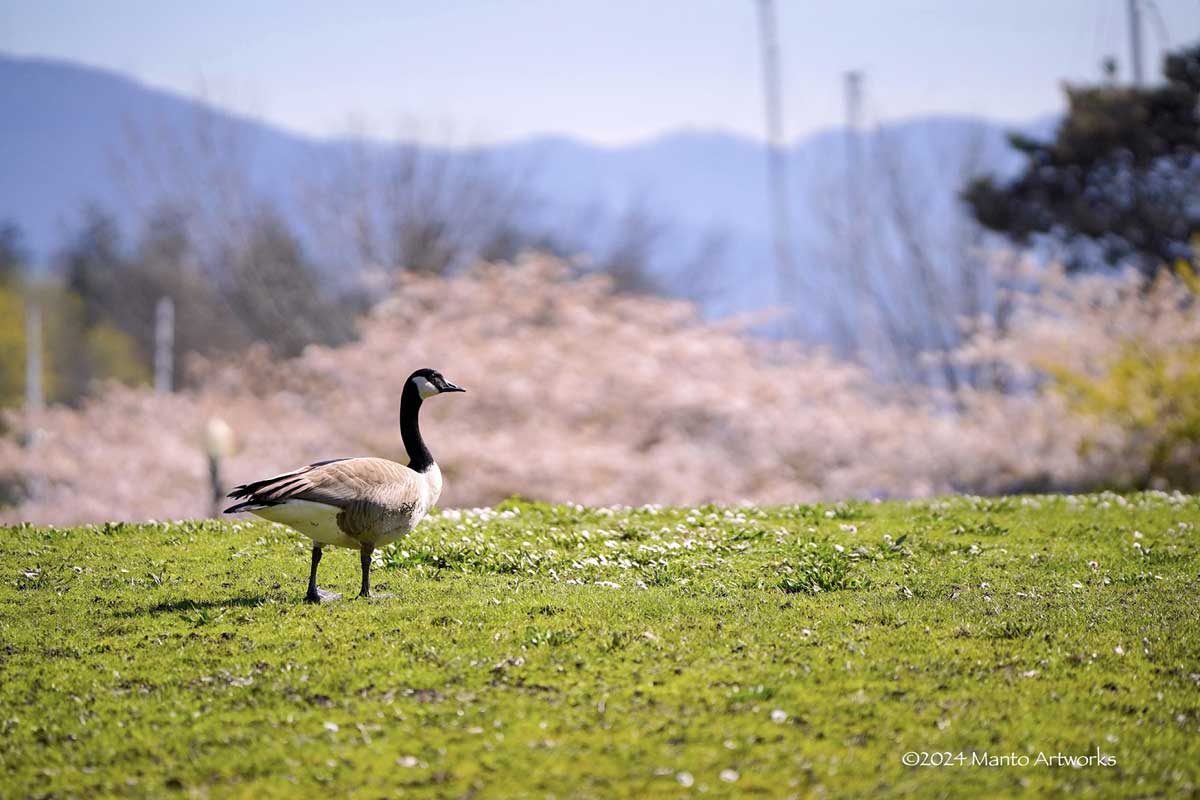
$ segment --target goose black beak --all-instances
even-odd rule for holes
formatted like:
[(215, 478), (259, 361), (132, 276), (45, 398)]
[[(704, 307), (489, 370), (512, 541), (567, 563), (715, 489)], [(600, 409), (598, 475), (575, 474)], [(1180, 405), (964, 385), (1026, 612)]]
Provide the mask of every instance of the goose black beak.
[(441, 390), (444, 392), (466, 392), (465, 388), (459, 386), (454, 384), (447, 381), (444, 388)]

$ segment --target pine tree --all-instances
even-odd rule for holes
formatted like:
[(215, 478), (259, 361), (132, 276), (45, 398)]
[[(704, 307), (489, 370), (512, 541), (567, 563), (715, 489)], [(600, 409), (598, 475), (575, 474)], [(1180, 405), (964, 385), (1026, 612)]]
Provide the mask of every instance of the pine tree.
[(1192, 240), (1200, 231), (1200, 44), (1166, 56), (1163, 83), (1147, 88), (1111, 86), (1067, 87), (1068, 111), (1050, 143), (1013, 134), (1009, 142), (1028, 159), (1024, 171), (1010, 181), (999, 182), (993, 177), (976, 179), (963, 195), (979, 223), (1023, 245), (1033, 241), (1055, 243), (1069, 268), (1132, 264), (1149, 277), (1162, 265), (1195, 258)]

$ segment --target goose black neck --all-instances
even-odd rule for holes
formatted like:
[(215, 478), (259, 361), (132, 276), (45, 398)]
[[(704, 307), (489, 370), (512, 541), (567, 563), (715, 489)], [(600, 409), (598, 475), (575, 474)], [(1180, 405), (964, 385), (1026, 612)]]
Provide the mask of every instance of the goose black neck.
[(403, 391), (401, 399), (400, 418), (401, 435), (409, 460), (409, 467), (418, 472), (425, 472), (434, 462), (431, 454), (423, 439), (419, 428), (418, 417), (422, 399), (415, 385), (408, 381)]

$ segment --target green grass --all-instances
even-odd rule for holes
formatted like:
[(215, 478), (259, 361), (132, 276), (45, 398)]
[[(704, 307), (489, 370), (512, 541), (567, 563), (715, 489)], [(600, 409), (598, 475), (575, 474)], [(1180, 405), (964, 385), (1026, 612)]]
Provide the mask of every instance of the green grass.
[[(1155, 493), (791, 507), (600, 510), (510, 502), (493, 511), (437, 514), (382, 557), (375, 584), (395, 598), (302, 606), (308, 559), (301, 540), (266, 523), (191, 523), (0, 529), (0, 794), (4, 797), (137, 796), (554, 797), (789, 796), (1006, 796), (1025, 791), (1054, 796), (1195, 796), (1200, 790), (1200, 500)], [(1029, 766), (905, 767), (907, 751), (1029, 756)], [(352, 595), (358, 582), (356, 555), (335, 549), (322, 564), (322, 586)], [(1077, 768), (1032, 764), (1039, 753), (1085, 756), (1098, 749), (1117, 764)]]

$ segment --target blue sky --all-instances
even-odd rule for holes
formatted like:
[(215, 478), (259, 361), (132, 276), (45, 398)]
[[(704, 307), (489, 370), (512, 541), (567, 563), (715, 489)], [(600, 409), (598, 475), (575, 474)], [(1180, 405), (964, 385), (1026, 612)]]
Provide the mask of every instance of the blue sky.
[[(156, 86), (198, 96), (308, 134), (334, 135), (356, 130), (383, 137), (399, 135), (481, 142), (554, 132), (614, 146), (681, 128), (723, 129), (758, 137), (764, 129), (755, 0), (557, 0), (341, 0), (271, 0), (188, 2), (178, 0), (0, 0), (0, 51), (65, 59), (112, 68)], [(934, 112), (958, 112), (1018, 122), (1061, 108), (1060, 80), (1094, 80), (1102, 57), (1114, 52), (1125, 65), (1128, 43), (1123, 0), (777, 0), (785, 98), (785, 126), (789, 139), (839, 122), (843, 113), (842, 76), (847, 69), (865, 70), (868, 122)], [(1145, 5), (1146, 74), (1155, 74), (1163, 45), (1175, 46), (1200, 39), (1200, 0), (1156, 0)]]

